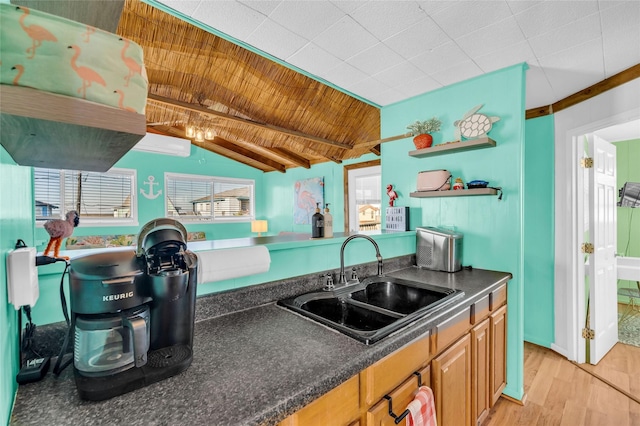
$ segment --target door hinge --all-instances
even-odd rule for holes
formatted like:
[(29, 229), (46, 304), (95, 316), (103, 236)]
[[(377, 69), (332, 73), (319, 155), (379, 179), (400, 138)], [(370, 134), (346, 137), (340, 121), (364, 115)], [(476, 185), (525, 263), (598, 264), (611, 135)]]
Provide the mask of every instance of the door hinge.
[(581, 246), (581, 252), (587, 254), (593, 254), (594, 250), (594, 248), (593, 244), (589, 243), (583, 243)]
[(589, 157), (583, 157), (585, 158), (581, 158), (580, 163), (581, 167), (586, 169), (594, 167), (593, 166), (593, 159)]
[(595, 334), (594, 330), (587, 328), (583, 328), (582, 331), (582, 337), (588, 340), (593, 340), (595, 336)]

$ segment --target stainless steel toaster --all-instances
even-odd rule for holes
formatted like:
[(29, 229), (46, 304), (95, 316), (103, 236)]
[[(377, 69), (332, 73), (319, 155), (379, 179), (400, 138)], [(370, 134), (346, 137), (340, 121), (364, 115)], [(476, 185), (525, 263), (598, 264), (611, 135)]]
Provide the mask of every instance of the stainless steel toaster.
[(425, 227), (421, 228), (416, 228), (416, 265), (421, 268), (447, 272), (455, 272), (462, 269), (462, 234), (444, 229), (432, 227)]

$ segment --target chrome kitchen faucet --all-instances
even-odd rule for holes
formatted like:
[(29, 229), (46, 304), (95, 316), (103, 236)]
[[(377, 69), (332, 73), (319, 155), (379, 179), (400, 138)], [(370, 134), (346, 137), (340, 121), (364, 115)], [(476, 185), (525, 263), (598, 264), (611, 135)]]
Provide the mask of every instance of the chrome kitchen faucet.
[(383, 261), (382, 257), (380, 253), (379, 247), (373, 239), (368, 236), (360, 234), (356, 234), (349, 237), (345, 240), (341, 247), (340, 254), (340, 268), (339, 285), (345, 285), (348, 283), (346, 279), (344, 268), (344, 250), (347, 244), (352, 240), (356, 238), (364, 238), (370, 241), (374, 246), (376, 251), (377, 267), (377, 275), (382, 277), (383, 273)]

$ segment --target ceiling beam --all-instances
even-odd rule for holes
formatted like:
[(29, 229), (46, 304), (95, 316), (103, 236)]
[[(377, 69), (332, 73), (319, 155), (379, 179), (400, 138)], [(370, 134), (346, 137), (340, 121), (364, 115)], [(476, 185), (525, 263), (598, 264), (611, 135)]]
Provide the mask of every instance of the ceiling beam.
[(272, 151), (277, 155), (282, 157), (288, 160), (297, 165), (305, 168), (309, 170), (311, 166), (309, 160), (299, 155), (284, 148), (275, 147), (270, 149)]
[(380, 145), (376, 145), (376, 146), (370, 149), (371, 152), (378, 156), (382, 155), (381, 154), (381, 147)]
[(169, 125), (147, 125), (147, 132), (150, 133), (162, 134), (168, 136), (178, 137), (180, 138), (187, 139), (183, 130), (174, 127)]
[(214, 145), (218, 146), (247, 158), (265, 165), (274, 170), (282, 173), (286, 173), (286, 167), (284, 165), (257, 153), (219, 137), (215, 137), (213, 141), (209, 141), (209, 144), (206, 143), (201, 146), (205, 148), (209, 145)]
[(358, 147), (374, 147), (383, 143), (408, 138), (413, 136), (411, 132), (403, 134), (389, 137), (386, 138), (374, 140), (358, 144)]
[(539, 117), (556, 113), (562, 110), (599, 95), (607, 91), (640, 77), (640, 64), (637, 64), (610, 77), (573, 94), (562, 99), (550, 105), (526, 110), (525, 118), (527, 119)]
[(347, 144), (322, 138), (296, 131), (269, 124), (261, 123), (224, 113), (216, 111), (200, 106), (149, 93), (148, 99), (168, 105), (212, 116), (259, 128), (263, 130), (268, 130), (286, 135), (305, 139), (323, 144), (350, 150), (354, 148)]
[[(192, 141), (192, 144), (199, 147), (247, 165), (254, 168), (264, 171), (271, 171), (275, 170), (284, 173), (286, 172), (286, 167), (279, 163), (218, 137), (213, 141), (199, 142)], [(159, 125), (157, 126), (148, 126), (146, 130), (150, 133), (155, 133), (185, 138), (185, 134), (182, 130), (166, 125)], [(255, 162), (257, 162), (267, 167), (256, 167)], [(247, 161), (238, 157), (244, 157), (253, 161)]]
[(199, 143), (201, 142), (191, 142), (196, 146), (200, 148), (219, 155), (248, 166), (262, 171), (263, 172), (269, 172), (274, 170), (268, 166), (260, 167), (258, 164), (257, 166), (255, 161), (251, 161), (246, 158), (241, 156), (234, 151), (231, 151), (224, 148), (211, 143), (210, 141)]

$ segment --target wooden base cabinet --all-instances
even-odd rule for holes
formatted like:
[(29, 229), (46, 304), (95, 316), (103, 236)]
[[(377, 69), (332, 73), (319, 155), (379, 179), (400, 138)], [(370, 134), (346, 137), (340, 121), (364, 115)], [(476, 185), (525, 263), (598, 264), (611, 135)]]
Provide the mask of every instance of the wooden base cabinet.
[(393, 413), (400, 416), (414, 397), (418, 387), (417, 371), (421, 376), (422, 384), (433, 388), (438, 426), (477, 426), (484, 422), (506, 385), (507, 288), (505, 284), (461, 311), (438, 324), (432, 332), (378, 361), (344, 383), (283, 420), (278, 426), (390, 426), (395, 424), (394, 418), (389, 415), (389, 404), (385, 396), (391, 396)]
[[(419, 388), (417, 375), (413, 375), (387, 395), (391, 398), (393, 413), (400, 417), (407, 406), (414, 398)], [(389, 401), (384, 398), (369, 409), (366, 415), (366, 426), (391, 426), (395, 425), (395, 419), (389, 415)], [(431, 371), (430, 364), (419, 371), (421, 379), (422, 385), (431, 387), (430, 379), (431, 375)], [(405, 424), (404, 419), (400, 424)]]
[(470, 334), (466, 334), (440, 355), (432, 360), (432, 382), (435, 400), (437, 422), (438, 426), (472, 426), (471, 415), (471, 341)]
[(481, 425), (489, 414), (491, 394), (490, 391), (490, 369), (491, 361), (490, 322), (487, 318), (471, 330), (472, 362), (472, 413), (475, 425)]
[(501, 395), (506, 385), (506, 348), (507, 326), (507, 306), (503, 305), (490, 315), (490, 336), (491, 342), (490, 371), (490, 407), (493, 407)]
[(359, 404), (359, 376), (356, 375), (329, 392), (280, 422), (278, 426), (300, 426), (319, 425), (330, 426), (359, 425), (358, 417), (360, 413)]

